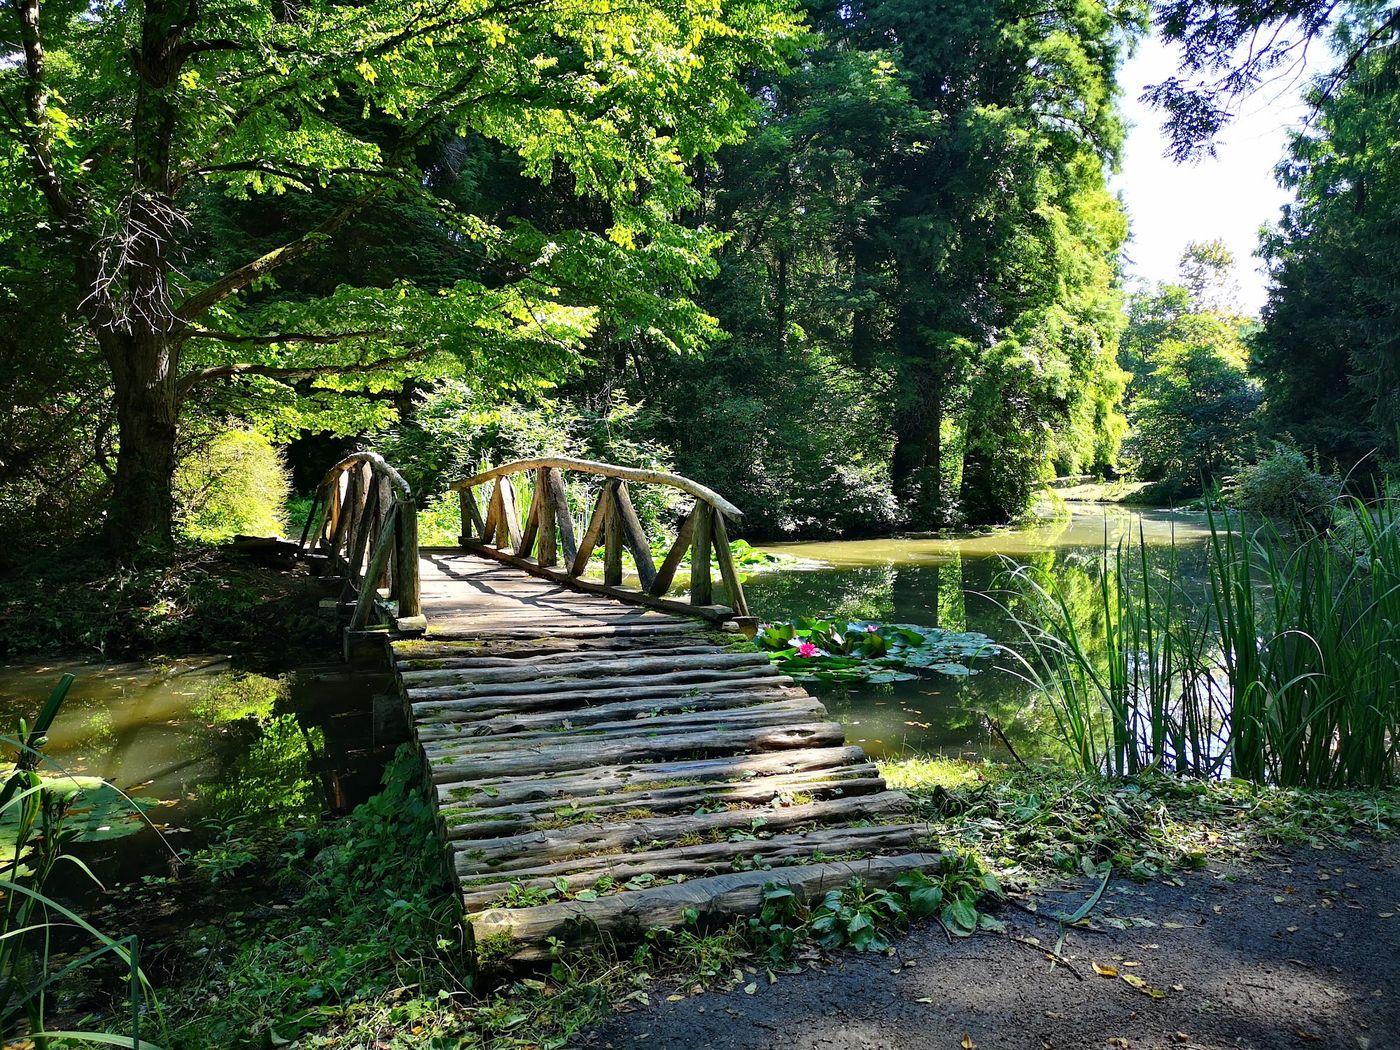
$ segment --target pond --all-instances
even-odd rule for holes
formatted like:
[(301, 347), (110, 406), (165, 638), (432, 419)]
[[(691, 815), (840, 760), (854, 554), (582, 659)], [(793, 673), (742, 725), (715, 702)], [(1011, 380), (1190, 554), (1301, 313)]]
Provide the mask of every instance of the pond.
[[(377, 790), (386, 759), (408, 734), (390, 676), (333, 663), (288, 670), (233, 662), (223, 657), (191, 657), (155, 664), (116, 664), (79, 660), (23, 663), (0, 667), (0, 733), (12, 737), (21, 717), (32, 720), (58, 679), (67, 672), (76, 678), (44, 747), (46, 772), (105, 780), (128, 797), (108, 791), (88, 791), (67, 825), (79, 834), (73, 849), (108, 886), (150, 874), (166, 874), (181, 854), (220, 839), (229, 830), (273, 829), (309, 816), (345, 813)], [(82, 895), (84, 879), (68, 888)]]
[[(1105, 544), (1114, 545), (1129, 532), (1150, 546), (1177, 545), (1184, 583), (1205, 585), (1205, 539), (1210, 535), (1204, 515), (1170, 511), (1073, 504), (1063, 518), (1031, 528), (955, 538), (912, 538), (771, 544), (760, 549), (801, 559), (799, 563), (751, 575), (744, 584), (750, 607), (760, 619), (783, 620), (804, 616), (828, 616), (907, 623), (981, 633), (1002, 644), (1015, 644), (1019, 634), (1006, 609), (1006, 574), (1020, 565), (1053, 575), (1067, 592), (1085, 598), (1085, 629), (1096, 629), (1089, 599), (1099, 578)], [(1026, 682), (1015, 675), (1013, 660), (981, 663), (977, 674), (959, 679), (941, 675), (882, 685), (808, 684), (848, 728), (848, 738), (879, 758), (910, 752), (1009, 758), (988, 720), (994, 719), (1018, 753), (1025, 757), (1048, 755), (1053, 717)]]

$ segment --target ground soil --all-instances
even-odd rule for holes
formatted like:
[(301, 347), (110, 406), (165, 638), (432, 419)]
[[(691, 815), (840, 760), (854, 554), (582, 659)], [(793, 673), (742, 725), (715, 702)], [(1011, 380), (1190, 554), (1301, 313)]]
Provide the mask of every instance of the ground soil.
[[(986, 934), (951, 943), (937, 924), (919, 925), (896, 941), (894, 955), (841, 954), (771, 983), (761, 969), (748, 985), (666, 1001), (674, 989), (657, 989), (649, 1007), (616, 1015), (583, 1035), (577, 1045), (588, 1048), (864, 1050), (868, 1048), (1031, 1050), (1202, 1048), (1400, 1050), (1400, 843), (1366, 843), (1357, 851), (1297, 849), (1272, 859), (1224, 866), (1141, 884), (1115, 878), (1091, 918), (1092, 929), (1071, 929), (1062, 950), (1074, 969), (1051, 965), (1042, 951), (1010, 939), (1035, 937), (1053, 946), (1060, 928), (1046, 913), (1071, 911), (1092, 892), (1093, 882), (1068, 883), (1028, 898), (1038, 915), (1009, 906), (1001, 912), (1010, 936)], [(1165, 993), (1158, 999), (1121, 978), (1126, 973)]]

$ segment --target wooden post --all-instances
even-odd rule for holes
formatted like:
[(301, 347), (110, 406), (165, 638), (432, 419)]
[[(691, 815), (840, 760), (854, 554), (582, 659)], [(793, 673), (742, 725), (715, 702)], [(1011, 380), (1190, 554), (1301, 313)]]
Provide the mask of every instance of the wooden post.
[(462, 492), (466, 500), (465, 507), (476, 534), (481, 539), (489, 541), (489, 534), (486, 529), (476, 495), (476, 489), (463, 489)]
[(531, 516), (535, 526), (536, 560), (540, 566), (550, 567), (558, 564), (558, 558), (555, 528), (555, 511), (553, 503), (553, 493), (549, 481), (547, 468), (539, 468), (535, 472), (534, 498), (532, 503)]
[(623, 577), (622, 556), (623, 546), (623, 529), (619, 505), (623, 482), (616, 480), (610, 480), (607, 484), (609, 491), (608, 507), (604, 521), (605, 550), (604, 555), (604, 584), (611, 586), (617, 586), (621, 584)]
[(501, 515), (499, 492), (500, 481), (498, 479), (487, 498), (487, 513), (483, 527), (482, 538), (483, 542), (490, 544), (495, 543), (496, 535), (500, 525)]
[(636, 564), (642, 590), (649, 590), (656, 578), (657, 572), (651, 555), (649, 542), (633, 505), (625, 482), (619, 482), (616, 492), (616, 503), (624, 540), (628, 548), (632, 551)]
[(348, 470), (341, 474), (346, 480), (345, 494), (338, 503), (334, 516), (334, 528), (331, 536), (329, 551), (330, 559), (329, 563), (333, 570), (338, 567), (337, 563), (344, 563), (340, 556), (340, 550), (352, 517), (352, 508), (357, 498), (359, 471), (352, 473)]
[(730, 606), (738, 616), (745, 617), (750, 616), (741, 581), (734, 561), (723, 513), (716, 510), (713, 515), (715, 553), (719, 565), (721, 577), (727, 590)]
[(500, 505), (500, 518), (497, 524), (496, 537), (496, 546), (503, 549), (507, 547), (519, 549), (522, 538), (522, 531), (513, 483), (508, 476), (498, 479), (496, 491)]
[(692, 605), (711, 605), (713, 598), (710, 561), (713, 543), (713, 510), (708, 503), (698, 501), (694, 511), (695, 521), (692, 546), (690, 600)]
[(350, 629), (355, 630), (361, 629), (368, 623), (377, 595), (377, 590), (373, 583), (385, 567), (393, 544), (394, 529), (393, 525), (398, 516), (391, 510), (389, 517), (384, 520), (390, 528), (381, 528), (373, 549), (350, 623)]
[(474, 503), (474, 497), (471, 489), (459, 489), (460, 521), (459, 545), (463, 545), (473, 537), (472, 529), (473, 525), (470, 508)]
[(358, 581), (362, 587), (370, 585), (368, 576), (362, 576), (365, 570), (365, 560), (368, 550), (379, 498), (379, 487), (371, 482), (361, 486), (365, 491), (365, 498), (354, 518), (347, 541), (347, 583), (352, 584)]
[[(691, 544), (697, 513), (696, 508), (692, 508), (683, 521), (673, 544), (647, 591), (654, 596), (664, 596), (669, 590), (675, 574)], [(696, 507), (702, 504), (697, 500)]]
[(397, 513), (394, 524), (398, 539), (397, 554), (396, 593), (399, 617), (421, 616), (420, 574), (417, 515), (416, 501), (401, 496), (397, 508)]
[(574, 533), (574, 525), (561, 472), (556, 468), (546, 468), (546, 479), (550, 492), (550, 502), (553, 507), (559, 531), (559, 546), (562, 550), (563, 560), (570, 565), (576, 557), (578, 549)]
[(592, 514), (569, 571), (571, 576), (581, 576), (585, 574), (588, 562), (603, 532), (612, 498), (611, 482), (606, 480), (601, 488)]

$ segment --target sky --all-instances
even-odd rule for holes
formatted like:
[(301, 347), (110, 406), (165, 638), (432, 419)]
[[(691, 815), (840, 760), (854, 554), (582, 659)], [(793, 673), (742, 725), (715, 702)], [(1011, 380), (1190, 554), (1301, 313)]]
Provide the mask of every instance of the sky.
[(1266, 278), (1255, 255), (1261, 226), (1275, 221), (1289, 195), (1275, 183), (1273, 169), (1284, 154), (1288, 129), (1300, 123), (1307, 111), (1300, 98), (1304, 78), (1292, 75), (1245, 101), (1239, 117), (1222, 132), (1215, 158), (1181, 166), (1163, 156), (1166, 143), (1161, 114), (1138, 100), (1146, 85), (1163, 81), (1177, 71), (1176, 50), (1154, 38), (1143, 40), (1120, 74), (1125, 114), (1131, 126), (1125, 147), (1121, 173), (1113, 178), (1111, 186), (1123, 195), (1129, 215), (1131, 234), (1124, 253), (1126, 274), (1151, 281), (1176, 279), (1180, 254), (1188, 242), (1221, 238), (1235, 254), (1240, 303), (1248, 313), (1257, 313), (1266, 298)]

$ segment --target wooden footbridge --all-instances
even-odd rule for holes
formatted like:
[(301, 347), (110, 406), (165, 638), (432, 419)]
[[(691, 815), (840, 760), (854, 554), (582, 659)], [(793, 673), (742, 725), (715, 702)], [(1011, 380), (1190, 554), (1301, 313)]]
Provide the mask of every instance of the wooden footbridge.
[[(479, 950), (523, 959), (542, 958), (561, 943), (602, 936), (634, 937), (651, 927), (680, 925), (692, 910), (702, 916), (755, 912), (770, 884), (787, 885), (810, 899), (857, 876), (876, 886), (938, 861), (923, 851), (928, 828), (910, 819), (906, 796), (888, 789), (875, 767), (818, 702), (744, 642), (754, 631), (726, 532), (740, 512), (713, 491), (678, 476), (565, 458), (530, 459), (497, 467), (452, 485), (461, 498), (461, 534), (457, 548), (418, 548), (413, 496), (401, 477), (372, 452), (340, 462), (325, 478), (301, 544), (342, 580), (351, 633), (388, 640), (412, 728), (434, 785), (440, 826)], [(645, 484), (649, 517), (676, 516), (675, 538), (657, 564), (629, 487)], [(687, 597), (670, 595), (685, 578)], [(716, 602), (715, 569), (725, 601)], [(574, 505), (592, 510), (576, 521)]]

